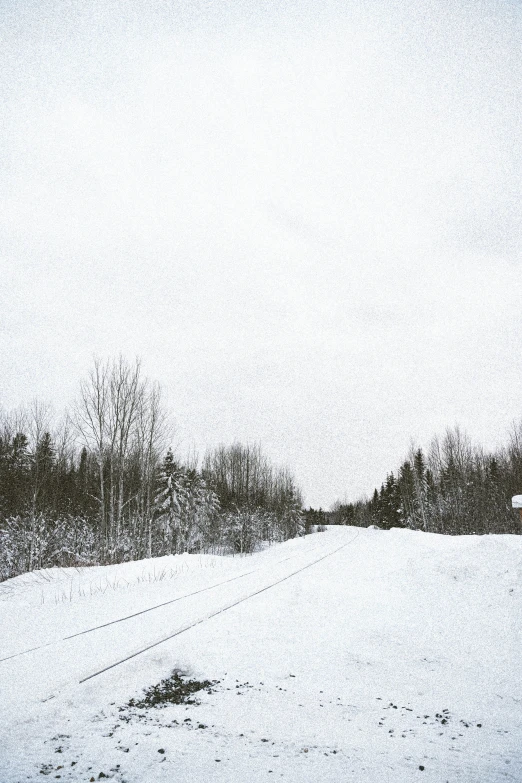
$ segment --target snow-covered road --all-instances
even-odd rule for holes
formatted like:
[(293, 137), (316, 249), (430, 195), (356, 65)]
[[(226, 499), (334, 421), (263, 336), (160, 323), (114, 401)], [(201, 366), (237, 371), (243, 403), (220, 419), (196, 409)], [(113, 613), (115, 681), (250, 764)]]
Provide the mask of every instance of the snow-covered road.
[[(522, 688), (519, 675), (522, 656), (522, 538), (513, 536), (443, 537), (402, 530), (385, 531), (330, 527), (327, 532), (280, 544), (250, 557), (183, 556), (103, 568), (55, 571), (21, 577), (0, 586), (2, 628), (0, 674), (0, 782), (5, 783), (50, 779), (75, 781), (108, 778), (129, 783), (164, 781), (258, 781), (276, 777), (291, 781), (424, 781), (478, 783), (522, 780)], [(121, 712), (119, 708), (177, 668), (193, 679), (218, 681), (210, 693), (202, 691), (197, 704)], [(184, 628), (188, 630), (89, 680), (85, 678)], [(64, 639), (101, 624), (103, 628)]]

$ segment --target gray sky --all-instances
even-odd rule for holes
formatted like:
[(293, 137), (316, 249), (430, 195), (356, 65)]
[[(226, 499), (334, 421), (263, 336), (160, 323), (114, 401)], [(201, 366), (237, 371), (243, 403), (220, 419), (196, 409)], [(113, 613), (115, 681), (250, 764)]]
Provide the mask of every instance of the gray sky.
[(522, 235), (522, 5), (517, 1), (447, 0), (243, 2), (83, 2), (3, 0), (0, 9), (0, 243), (1, 405), (9, 409), (39, 396), (59, 408), (70, 403), (95, 354), (141, 356), (146, 375), (163, 383), (183, 447), (198, 450), (235, 439), (260, 443), (269, 457), (292, 468), (310, 504), (328, 506), (336, 499), (369, 493), (402, 458), (412, 437), (422, 445), (448, 425), (459, 423), (487, 447), (503, 442), (512, 419), (522, 417), (521, 303)]

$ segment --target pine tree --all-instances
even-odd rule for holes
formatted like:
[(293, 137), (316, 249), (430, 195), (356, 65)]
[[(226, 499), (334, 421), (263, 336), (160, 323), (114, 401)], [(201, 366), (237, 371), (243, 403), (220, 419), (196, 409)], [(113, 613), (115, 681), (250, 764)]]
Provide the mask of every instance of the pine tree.
[(41, 438), (36, 444), (35, 450), (30, 459), (31, 468), (32, 498), (33, 513), (44, 512), (54, 510), (53, 495), (53, 485), (55, 461), (55, 448), (51, 436), (49, 432), (45, 432)]
[[(183, 488), (182, 483), (182, 470), (175, 460), (170, 448), (166, 455), (159, 474), (158, 489), (155, 499), (155, 521), (159, 522), (163, 538), (163, 552), (169, 554), (177, 554), (180, 536), (180, 518), (182, 507)], [(150, 557), (152, 552), (152, 524), (150, 524), (148, 534), (149, 541), (148, 548)]]
[(27, 436), (23, 433), (19, 432), (13, 438), (9, 452), (7, 463), (7, 472), (5, 484), (7, 499), (8, 515), (24, 514), (29, 510), (30, 504), (30, 459)]
[(400, 498), (400, 502), (398, 514), (401, 524), (408, 527), (413, 528), (417, 527), (415, 500), (415, 484), (414, 471), (410, 462), (408, 460), (404, 462), (399, 471), (398, 487), (398, 494)]
[(426, 463), (422, 450), (419, 448), (415, 453), (413, 458), (414, 474), (415, 498), (415, 509), (417, 518), (421, 525), (424, 532), (428, 530), (429, 507), (428, 486)]
[(305, 533), (305, 522), (302, 508), (302, 504), (293, 487), (289, 493), (286, 501), (282, 519), (283, 524), (287, 532), (287, 536), (290, 538), (303, 536)]
[(381, 502), (381, 506), (383, 517), (383, 526), (388, 528), (401, 526), (400, 503), (401, 502), (399, 488), (393, 472), (387, 476), (385, 485), (382, 487)]

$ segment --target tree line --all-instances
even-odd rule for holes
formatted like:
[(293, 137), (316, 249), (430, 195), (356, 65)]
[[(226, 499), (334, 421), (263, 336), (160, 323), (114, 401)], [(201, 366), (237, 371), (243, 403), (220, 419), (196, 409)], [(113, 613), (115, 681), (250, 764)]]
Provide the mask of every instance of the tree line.
[(114, 360), (95, 360), (89, 374), (80, 382), (78, 396), (70, 413), (55, 425), (49, 407), (35, 401), (28, 409), (0, 415), (0, 580), (41, 567), (102, 564), (186, 552), (251, 553), (261, 541), (277, 541), (305, 533), (301, 494), (290, 471), (273, 466), (258, 446), (236, 444), (216, 448), (206, 454), (200, 466), (196, 460), (180, 461), (169, 446), (173, 435), (159, 385), (144, 378), (139, 360), (131, 363), (121, 357)]
[(434, 436), (426, 452), (413, 446), (397, 470), (389, 473), (379, 489), (375, 489), (370, 499), (363, 498), (354, 503), (336, 503), (329, 516), (331, 523), (364, 526), (375, 524), (382, 528), (403, 527), (437, 533), (454, 534), (522, 533), (519, 516), (511, 507), (511, 496), (522, 493), (522, 422), (513, 425), (506, 445), (492, 452), (472, 444), (468, 436), (458, 427), (448, 429), (442, 438)]

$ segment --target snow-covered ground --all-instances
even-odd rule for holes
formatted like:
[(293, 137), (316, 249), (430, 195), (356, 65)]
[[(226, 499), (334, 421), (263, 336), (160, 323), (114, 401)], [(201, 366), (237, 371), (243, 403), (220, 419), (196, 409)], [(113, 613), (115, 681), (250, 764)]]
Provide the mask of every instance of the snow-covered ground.
[[(522, 780), (522, 536), (445, 537), (404, 530), (389, 531), (330, 528), (325, 532), (280, 544), (249, 557), (180, 556), (100, 568), (51, 570), (19, 577), (0, 586), (0, 783), (49, 780), (88, 781), (106, 778), (123, 783), (253, 782), (281, 779), (294, 782), (408, 783), (412, 781), (479, 783)], [(141, 709), (122, 707), (175, 670), (190, 678), (215, 682), (196, 695), (199, 703)], [(140, 654), (94, 677), (86, 678), (134, 653)], [(85, 633), (81, 632), (136, 613), (134, 617)], [(173, 638), (138, 653), (169, 635)]]

